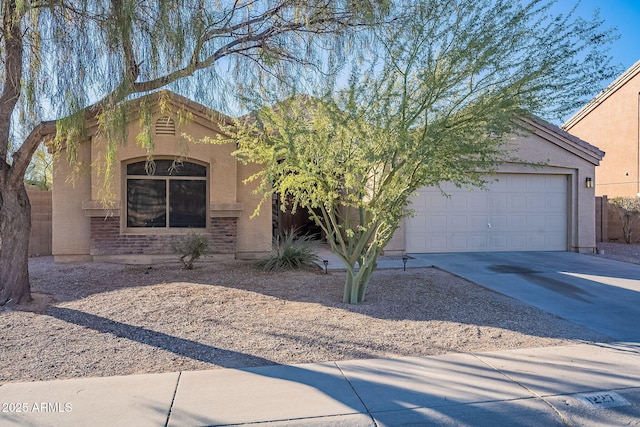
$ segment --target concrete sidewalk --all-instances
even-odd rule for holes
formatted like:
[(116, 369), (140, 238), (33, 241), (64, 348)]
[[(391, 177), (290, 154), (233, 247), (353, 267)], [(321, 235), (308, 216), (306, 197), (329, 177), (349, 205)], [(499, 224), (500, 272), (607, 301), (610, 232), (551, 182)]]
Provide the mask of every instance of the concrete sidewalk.
[(9, 383), (0, 386), (0, 426), (185, 426), (238, 425), (267, 423), (271, 426), (385, 426), (408, 425), (493, 426), (500, 425), (591, 426), (636, 424), (640, 418), (640, 343), (617, 343), (613, 344), (578, 344), (565, 346), (469, 354), (452, 354), (430, 357), (364, 360), (244, 369), (227, 369), (27, 383)]

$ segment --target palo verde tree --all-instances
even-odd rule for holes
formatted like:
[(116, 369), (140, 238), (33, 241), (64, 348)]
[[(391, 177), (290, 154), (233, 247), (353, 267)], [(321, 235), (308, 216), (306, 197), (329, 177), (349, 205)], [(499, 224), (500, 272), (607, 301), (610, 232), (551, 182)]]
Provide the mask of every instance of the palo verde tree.
[(306, 209), (323, 230), (333, 251), (339, 256), (347, 268), (343, 302), (362, 303), (379, 255), (398, 227), (400, 220), (410, 213), (410, 196), (421, 186), (452, 182), (459, 186), (481, 187), (503, 160), (518, 161), (509, 141), (513, 136), (526, 131), (525, 120), (533, 112), (548, 118), (560, 118), (592, 96), (593, 90), (615, 74), (603, 49), (612, 36), (598, 21), (588, 22), (570, 17), (549, 17), (549, 1), (473, 0), (435, 1), (410, 0), (397, 3), (389, 23), (371, 32), (372, 60), (365, 66), (358, 63), (347, 88), (337, 93), (316, 97), (294, 96), (272, 107), (258, 108), (251, 119), (239, 120), (229, 132), (239, 145), (236, 154), (240, 160), (265, 164), (265, 169), (253, 176), (268, 201), (275, 192), (290, 201), (292, 209)]
[[(301, 67), (329, 73), (341, 57), (346, 33), (372, 20), (387, 2), (356, 0), (160, 0), (152, 2), (141, 0), (3, 0), (0, 4), (0, 304), (25, 302), (31, 300), (28, 271), (28, 242), (30, 227), (30, 207), (24, 184), (25, 172), (38, 145), (46, 138), (73, 163), (77, 163), (77, 147), (84, 134), (83, 125), (87, 117), (96, 118), (107, 143), (105, 174), (113, 173), (108, 161), (114, 158), (115, 148), (126, 140), (124, 121), (128, 113), (126, 100), (171, 85), (182, 84), (183, 89), (201, 101), (204, 97), (220, 99), (239, 85), (258, 84), (266, 74), (291, 83)], [(151, 153), (154, 145), (145, 123), (137, 141)]]

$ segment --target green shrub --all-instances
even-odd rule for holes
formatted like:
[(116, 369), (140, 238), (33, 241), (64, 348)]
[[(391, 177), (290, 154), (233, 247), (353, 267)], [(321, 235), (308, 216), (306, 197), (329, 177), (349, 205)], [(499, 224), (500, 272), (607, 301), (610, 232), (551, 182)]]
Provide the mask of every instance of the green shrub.
[(183, 265), (183, 268), (188, 270), (193, 269), (193, 263), (201, 256), (207, 253), (208, 249), (208, 241), (206, 236), (191, 231), (190, 233), (183, 236), (172, 244), (172, 251), (180, 256), (180, 260)]
[(267, 271), (275, 271), (291, 269), (296, 269), (306, 265), (312, 265), (317, 258), (315, 253), (316, 243), (309, 235), (297, 236), (294, 230), (284, 232), (284, 235), (275, 238), (271, 253), (266, 257), (258, 261), (258, 266)]

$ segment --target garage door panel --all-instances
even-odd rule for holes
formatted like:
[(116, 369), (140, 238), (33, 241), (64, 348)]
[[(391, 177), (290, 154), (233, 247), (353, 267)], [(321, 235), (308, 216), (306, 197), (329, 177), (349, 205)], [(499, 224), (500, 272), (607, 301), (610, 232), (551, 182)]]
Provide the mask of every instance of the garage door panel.
[(550, 209), (564, 209), (567, 203), (567, 200), (566, 195), (562, 194), (557, 194), (559, 195), (548, 195), (546, 199), (546, 206)]
[(424, 235), (415, 233), (407, 233), (407, 237), (406, 241), (407, 243), (407, 247), (420, 247), (429, 248), (428, 244), (427, 246), (427, 241)]
[(430, 218), (429, 219), (428, 217), (426, 222), (430, 224), (432, 228), (443, 228), (447, 227), (447, 217), (442, 215), (436, 215)]
[(415, 228), (424, 229), (428, 228), (427, 227), (427, 218), (428, 217), (423, 214), (415, 214), (414, 216), (410, 218), (411, 223), (412, 223)]
[(519, 215), (515, 214), (508, 217), (508, 229), (516, 233), (521, 231), (526, 228), (527, 218), (525, 215)]
[(474, 231), (483, 230), (487, 228), (488, 220), (486, 216), (484, 215), (471, 215), (468, 217), (470, 221), (470, 225), (469, 229)]
[(458, 196), (449, 198), (448, 200), (448, 204), (447, 208), (459, 210), (465, 210), (469, 207), (468, 202), (469, 202), (468, 197), (467, 195), (460, 195)]
[(509, 237), (509, 242), (508, 246), (512, 249), (509, 250), (526, 250), (526, 235), (522, 234), (510, 234)]
[(527, 202), (527, 198), (522, 195), (512, 194), (514, 195), (510, 195), (508, 202), (508, 208), (512, 211), (526, 212), (528, 208)]
[(442, 247), (448, 247), (447, 242), (447, 237), (445, 236), (434, 236), (431, 238), (426, 240), (426, 247), (427, 247), (432, 251), (434, 251)]
[(455, 235), (451, 237), (450, 242), (450, 247), (454, 250), (462, 249), (468, 247), (467, 236), (463, 235)]
[(566, 232), (566, 227), (563, 223), (566, 219), (564, 216), (556, 215), (557, 216), (549, 215), (545, 218), (545, 227), (546, 231)]
[(490, 211), (494, 211), (497, 209), (503, 209), (501, 210), (507, 209), (508, 199), (506, 194), (491, 194), (491, 193), (485, 197), (489, 198), (488, 199), (488, 207)]
[(548, 191), (548, 183), (546, 179), (536, 179), (536, 177), (527, 177), (526, 184), (526, 191), (530, 193), (542, 193)]
[(567, 179), (565, 175), (499, 174), (496, 181), (488, 184), (489, 191), (479, 190), (471, 192), (467, 189), (458, 189), (450, 183), (442, 186), (450, 197), (444, 197), (437, 188), (422, 188), (413, 199), (413, 208), (420, 214), (407, 220), (407, 251), (414, 252), (506, 251), (513, 250), (567, 250)]
[(532, 248), (531, 250), (543, 250), (545, 246), (545, 239), (544, 235), (540, 234), (533, 234), (528, 236), (528, 246)]
[(547, 207), (547, 198), (545, 194), (540, 194), (537, 193), (533, 194), (529, 194), (527, 198), (527, 208), (534, 212), (545, 212)]
[(470, 222), (471, 218), (467, 216), (461, 215), (452, 215), (447, 218), (447, 228), (453, 228), (466, 229), (470, 226)]
[[(469, 207), (478, 213), (483, 212), (487, 212), (488, 206), (488, 201), (486, 197), (481, 196), (473, 194), (474, 195), (464, 195), (464, 197), (470, 199)], [(452, 200), (453, 198), (456, 196), (452, 196)]]
[(468, 243), (467, 247), (469, 247), (474, 251), (482, 251), (486, 250), (487, 246), (487, 238), (482, 236), (472, 235), (467, 237)]
[(504, 233), (499, 235), (491, 235), (489, 241), (489, 246), (487, 249), (491, 251), (507, 251), (508, 249), (507, 241), (507, 237)]
[(495, 192), (503, 192), (508, 191), (509, 181), (508, 179), (500, 179), (496, 178), (494, 179), (490, 179), (486, 186), (488, 190), (488, 191)]
[[(566, 237), (565, 237), (560, 233), (556, 233), (558, 234), (552, 234), (544, 236), (546, 237), (545, 246), (548, 247), (556, 248), (561, 247), (565, 247), (566, 249)], [(565, 249), (557, 249), (560, 250), (567, 250)]]
[(429, 204), (430, 203), (426, 203), (433, 197), (418, 197), (414, 196), (411, 198), (413, 203), (412, 208), (415, 212), (419, 212), (424, 210)]
[(545, 233), (544, 232), (547, 226), (547, 217), (543, 215), (529, 215), (527, 223), (527, 231), (533, 231), (541, 233)]
[(504, 215), (492, 215), (490, 225), (491, 223), (491, 231), (502, 230), (504, 230), (508, 228), (507, 223), (508, 225), (508, 217)]

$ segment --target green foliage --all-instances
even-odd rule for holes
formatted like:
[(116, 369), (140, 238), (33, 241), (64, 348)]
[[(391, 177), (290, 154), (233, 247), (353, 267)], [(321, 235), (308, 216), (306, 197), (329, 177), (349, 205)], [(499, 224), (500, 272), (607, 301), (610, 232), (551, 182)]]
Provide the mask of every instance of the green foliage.
[(175, 254), (180, 255), (180, 260), (184, 269), (191, 270), (195, 261), (208, 252), (208, 240), (206, 236), (193, 232), (189, 232), (189, 233), (178, 238), (172, 245), (172, 249)]
[[(246, 87), (261, 85), (273, 77), (296, 85), (300, 82), (335, 76), (348, 48), (355, 48), (359, 29), (380, 18), (388, 9), (388, 1), (348, 0), (253, 0), (249, 1), (189, 0), (79, 0), (49, 1), (1, 0), (0, 5), (0, 84), (2, 90), (0, 108), (0, 193), (16, 195), (22, 190), (26, 169), (38, 145), (45, 139), (61, 158), (65, 155), (73, 171), (92, 169), (99, 179), (92, 181), (92, 188), (98, 188), (97, 196), (106, 207), (116, 202), (115, 177), (119, 173), (116, 162), (118, 147), (129, 140), (125, 123), (141, 123), (137, 142), (148, 157), (152, 157), (153, 141), (149, 132), (148, 109), (127, 109), (133, 99), (168, 87), (212, 108), (225, 108)], [(0, 305), (14, 298), (29, 299), (27, 251), (19, 255), (0, 249)], [(0, 211), (0, 242), (25, 241), (29, 229), (12, 227), (8, 219), (26, 214), (6, 203), (11, 212)], [(91, 163), (81, 153), (80, 146), (91, 138)], [(189, 117), (179, 113), (179, 124)], [(9, 140), (14, 142), (9, 152)]]
[(25, 182), (29, 184), (37, 186), (40, 190), (51, 190), (52, 186), (52, 176), (53, 162), (52, 155), (47, 152), (47, 149), (42, 143), (34, 154), (25, 175)]
[(268, 256), (260, 260), (257, 264), (259, 267), (267, 271), (275, 271), (297, 269), (308, 265), (312, 265), (317, 258), (315, 252), (317, 245), (315, 241), (309, 236), (305, 235), (301, 236), (297, 235), (295, 230), (286, 231), (282, 236), (279, 236), (274, 239), (272, 251)]
[[(274, 192), (290, 202), (292, 210), (305, 209), (326, 234), (328, 242), (347, 268), (343, 301), (353, 303), (362, 302), (379, 255), (396, 231), (402, 218), (410, 214), (410, 196), (420, 187), (448, 181), (460, 186), (481, 187), (503, 161), (518, 161), (511, 145), (514, 135), (527, 132), (526, 123), (531, 112), (551, 117), (564, 115), (591, 94), (596, 80), (613, 72), (598, 49), (610, 38), (610, 32), (567, 17), (549, 18), (547, 1), (534, 1), (525, 5), (518, 1), (500, 0), (418, 1), (398, 1), (391, 10), (393, 19), (371, 31), (372, 47), (368, 62), (355, 62), (348, 88), (316, 98), (295, 95), (271, 107), (259, 108), (251, 119), (238, 120), (235, 127), (226, 130), (232, 140), (238, 142), (237, 158), (245, 162), (255, 162), (266, 166), (253, 177), (268, 202)], [(256, 93), (256, 100), (266, 95)]]
[[(168, 86), (214, 108), (223, 108), (244, 85), (260, 85), (273, 76), (293, 82), (303, 75), (313, 80), (313, 70), (321, 71), (323, 78), (335, 73), (347, 46), (353, 46), (356, 38), (354, 29), (376, 20), (388, 10), (388, 2), (354, 2), (350, 0), (309, 1), (287, 0), (266, 0), (235, 2), (172, 0), (150, 2), (139, 0), (73, 0), (61, 2), (33, 2), (9, 0), (0, 2), (0, 63), (5, 64), (7, 58), (21, 58), (21, 62), (0, 68), (0, 86), (5, 82), (17, 82), (11, 103), (0, 105), (0, 120), (11, 120), (18, 139), (23, 139), (36, 124), (45, 119), (55, 119), (58, 123), (55, 146), (66, 153), (70, 164), (77, 162), (77, 145), (88, 136), (87, 125), (92, 135), (102, 137), (101, 176), (104, 180), (100, 197), (106, 200), (113, 195), (109, 186), (113, 182), (116, 148), (128, 140), (123, 120), (140, 119), (140, 133), (133, 136), (148, 153), (154, 148), (147, 108), (127, 112), (122, 103)], [(8, 135), (0, 135), (0, 160), (8, 149)], [(224, 67), (216, 66), (223, 59)]]
[(608, 200), (610, 206), (621, 221), (624, 240), (628, 244), (640, 240), (640, 236), (633, 239), (633, 229), (636, 224), (640, 224), (640, 198), (626, 197), (619, 197)]

